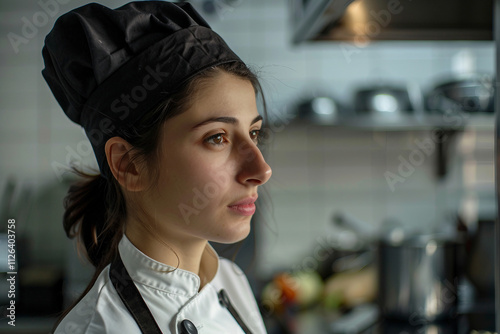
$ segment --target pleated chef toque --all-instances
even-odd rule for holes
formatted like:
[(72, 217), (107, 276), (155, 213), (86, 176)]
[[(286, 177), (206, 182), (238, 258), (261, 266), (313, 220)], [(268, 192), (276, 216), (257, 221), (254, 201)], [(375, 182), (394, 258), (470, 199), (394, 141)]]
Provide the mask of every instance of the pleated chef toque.
[(70, 119), (83, 127), (93, 147), (102, 176), (109, 177), (104, 147), (107, 140), (116, 135), (116, 129), (134, 123), (143, 115), (156, 106), (189, 79), (204, 69), (224, 63), (242, 61), (209, 26), (189, 3), (172, 3), (161, 1), (139, 1), (129, 3), (117, 9), (111, 9), (99, 4), (92, 3), (70, 11), (59, 18), (46, 38), (42, 53), (45, 64), (42, 74), (59, 104)]

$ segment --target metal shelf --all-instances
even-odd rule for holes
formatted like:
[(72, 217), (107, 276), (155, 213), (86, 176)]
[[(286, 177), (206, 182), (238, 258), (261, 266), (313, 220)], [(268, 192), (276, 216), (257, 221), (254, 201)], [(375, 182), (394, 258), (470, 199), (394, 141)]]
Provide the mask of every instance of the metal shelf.
[(458, 113), (451, 115), (423, 114), (371, 114), (340, 117), (334, 120), (300, 120), (300, 124), (324, 126), (330, 126), (377, 131), (405, 131), (428, 130), (438, 129), (441, 130), (454, 130), (459, 131), (465, 128), (474, 128), (480, 130), (493, 130), (495, 125), (495, 119), (493, 114), (473, 114)]

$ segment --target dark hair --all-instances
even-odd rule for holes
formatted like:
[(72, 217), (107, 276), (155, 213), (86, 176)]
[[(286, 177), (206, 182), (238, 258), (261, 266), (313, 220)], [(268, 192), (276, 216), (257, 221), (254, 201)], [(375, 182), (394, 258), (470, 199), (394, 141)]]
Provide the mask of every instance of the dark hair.
[[(83, 179), (71, 186), (64, 200), (65, 212), (63, 218), (63, 226), (68, 237), (77, 239), (79, 248), (95, 268), (95, 272), (90, 282), (80, 297), (62, 315), (54, 327), (54, 330), (63, 318), (88, 292), (92, 287), (103, 269), (115, 258), (118, 252), (118, 244), (123, 234), (123, 224), (128, 211), (124, 196), (117, 180), (113, 177), (106, 179), (100, 175), (90, 175), (79, 171), (75, 171)], [(157, 107), (148, 112), (140, 121), (125, 128), (118, 130), (117, 136), (121, 137), (133, 146), (132, 152), (133, 159), (140, 159), (153, 168), (159, 168), (155, 162), (158, 156), (158, 144), (161, 133), (161, 129), (164, 122), (189, 108), (190, 98), (202, 82), (209, 78), (215, 77), (220, 72), (230, 73), (251, 82), (256, 94), (261, 94), (265, 114), (266, 107), (261, 86), (256, 75), (242, 62), (231, 62), (206, 69), (198, 74), (186, 83), (176, 92), (172, 94)], [(158, 170), (152, 170), (157, 174)]]

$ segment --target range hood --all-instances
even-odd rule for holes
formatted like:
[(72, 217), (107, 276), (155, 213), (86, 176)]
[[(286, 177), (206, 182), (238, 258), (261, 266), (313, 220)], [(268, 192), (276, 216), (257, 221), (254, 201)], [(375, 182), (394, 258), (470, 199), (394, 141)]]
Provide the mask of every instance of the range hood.
[(493, 40), (493, 0), (344, 0), (291, 0), (291, 13), (294, 26), (293, 37), (293, 43), (298, 44), (306, 41), (323, 40), (348, 41), (363, 43), (374, 40)]

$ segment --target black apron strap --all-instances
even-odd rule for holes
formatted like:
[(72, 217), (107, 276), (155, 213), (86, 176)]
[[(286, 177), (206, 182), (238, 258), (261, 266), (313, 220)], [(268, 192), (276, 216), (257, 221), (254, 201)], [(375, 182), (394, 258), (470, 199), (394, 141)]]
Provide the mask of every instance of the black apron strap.
[(116, 258), (112, 263), (110, 269), (110, 278), (116, 290), (124, 304), (139, 326), (143, 334), (162, 334), (162, 333), (149, 309), (146, 304), (136, 286), (132, 280), (123, 263), (119, 254), (118, 254)]
[(246, 334), (252, 334), (252, 333), (245, 323), (236, 310), (233, 306), (230, 300), (228, 295), (224, 289), (221, 289), (218, 294), (220, 304), (225, 307), (226, 307), (233, 317), (237, 322), (244, 332)]

